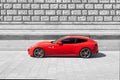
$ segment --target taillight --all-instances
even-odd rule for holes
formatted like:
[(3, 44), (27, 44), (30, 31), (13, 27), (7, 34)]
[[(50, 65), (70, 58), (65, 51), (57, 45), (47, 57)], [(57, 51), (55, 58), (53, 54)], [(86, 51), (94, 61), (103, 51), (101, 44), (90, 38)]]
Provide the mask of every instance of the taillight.
[(98, 45), (96, 44), (95, 43), (94, 49), (98, 49)]

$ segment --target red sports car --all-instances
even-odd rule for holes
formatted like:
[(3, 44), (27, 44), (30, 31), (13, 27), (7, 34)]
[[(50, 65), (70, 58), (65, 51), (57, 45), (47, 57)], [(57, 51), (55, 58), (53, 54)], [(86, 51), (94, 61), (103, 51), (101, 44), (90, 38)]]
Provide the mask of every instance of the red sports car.
[(63, 37), (57, 40), (53, 41), (47, 41), (39, 42), (32, 46), (28, 49), (28, 53), (30, 56), (37, 57), (52, 56), (79, 56), (84, 58), (88, 58), (92, 56), (93, 55), (98, 53), (98, 46), (97, 42), (87, 37), (81, 36), (67, 36)]

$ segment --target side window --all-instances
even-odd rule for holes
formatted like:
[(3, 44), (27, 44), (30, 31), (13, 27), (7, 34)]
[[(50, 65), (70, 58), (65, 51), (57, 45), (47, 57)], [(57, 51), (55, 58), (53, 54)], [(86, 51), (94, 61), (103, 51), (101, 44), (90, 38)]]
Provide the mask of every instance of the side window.
[(85, 42), (88, 40), (82, 39), (76, 39), (76, 43), (80, 43)]
[(70, 38), (62, 40), (62, 43), (65, 44), (74, 44), (75, 42), (75, 38)]

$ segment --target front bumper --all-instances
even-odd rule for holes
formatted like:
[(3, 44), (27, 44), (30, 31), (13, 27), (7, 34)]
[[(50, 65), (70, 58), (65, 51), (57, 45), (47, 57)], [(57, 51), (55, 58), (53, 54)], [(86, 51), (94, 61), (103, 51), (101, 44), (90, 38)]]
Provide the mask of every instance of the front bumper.
[(28, 48), (28, 50), (27, 50), (29, 55), (30, 55), (31, 57), (35, 55), (33, 55), (33, 50), (35, 49), (32, 48)]

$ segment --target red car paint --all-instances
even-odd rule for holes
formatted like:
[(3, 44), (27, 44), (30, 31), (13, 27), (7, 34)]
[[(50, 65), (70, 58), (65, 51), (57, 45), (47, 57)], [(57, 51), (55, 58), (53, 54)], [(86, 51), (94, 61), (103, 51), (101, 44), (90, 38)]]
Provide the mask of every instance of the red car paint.
[[(79, 54), (81, 49), (85, 48), (89, 48), (91, 50), (92, 54), (93, 56), (93, 54), (97, 54), (98, 52), (98, 46), (97, 42), (87, 37), (81, 36), (66, 36), (64, 37), (63, 37), (57, 40), (53, 43), (50, 42), (52, 41), (47, 41), (39, 42), (32, 46), (33, 47), (28, 48), (28, 53), (30, 56), (34, 56), (34, 54), (33, 53), (36, 48), (42, 48), (44, 50), (45, 54), (45, 56), (80, 56), (80, 54)], [(70, 44), (61, 44), (60, 46), (60, 42), (63, 40), (68, 39), (69, 38), (74, 38), (87, 40), (85, 42)]]

